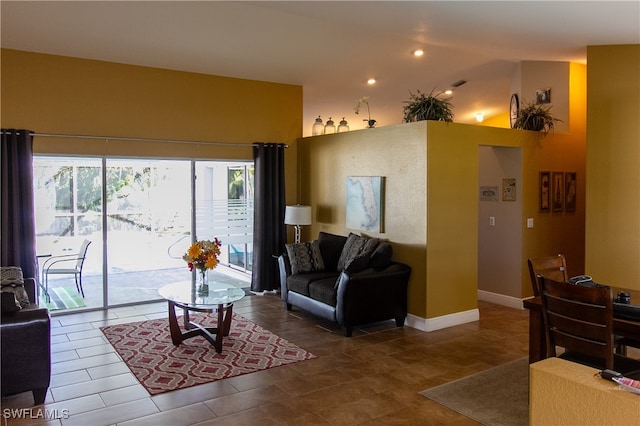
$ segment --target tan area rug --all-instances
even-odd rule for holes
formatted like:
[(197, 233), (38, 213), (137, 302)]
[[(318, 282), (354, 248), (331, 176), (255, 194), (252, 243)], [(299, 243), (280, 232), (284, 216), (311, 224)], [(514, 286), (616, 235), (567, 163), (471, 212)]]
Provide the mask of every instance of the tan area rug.
[(475, 374), (461, 379), (422, 391), (420, 394), (486, 426), (528, 426), (529, 363), (526, 357)]
[[(283, 339), (240, 315), (233, 314), (229, 337), (224, 337), (222, 353), (218, 354), (210, 343), (202, 337), (195, 337), (185, 340), (178, 346), (174, 346), (171, 340), (168, 319), (160, 319), (102, 327), (101, 330), (138, 380), (152, 395), (284, 365), (315, 358), (313, 354)], [(204, 326), (216, 326), (216, 315), (192, 314), (192, 319)], [(177, 319), (182, 328), (182, 316)]]

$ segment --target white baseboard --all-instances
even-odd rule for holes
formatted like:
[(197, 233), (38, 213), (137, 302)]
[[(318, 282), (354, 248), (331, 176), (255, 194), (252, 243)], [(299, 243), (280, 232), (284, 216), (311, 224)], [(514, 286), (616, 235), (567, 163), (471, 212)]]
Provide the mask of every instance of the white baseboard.
[[(479, 320), (479, 309), (474, 309), (433, 318), (422, 318), (408, 313), (405, 324), (411, 327), (419, 330), (428, 332), (463, 324)], [(520, 310), (524, 309), (523, 304), (523, 299), (485, 291), (478, 289), (477, 294), (478, 300), (484, 301)]]
[(472, 322), (479, 320), (479, 309), (473, 309), (467, 311), (459, 312), (434, 318), (424, 318), (409, 314), (407, 315), (406, 325), (419, 330), (429, 332), (441, 329)]
[(482, 290), (478, 290), (477, 293), (478, 300), (484, 301), (492, 303), (499, 305), (521, 310), (524, 309), (523, 304), (523, 299), (505, 295), (490, 292)]

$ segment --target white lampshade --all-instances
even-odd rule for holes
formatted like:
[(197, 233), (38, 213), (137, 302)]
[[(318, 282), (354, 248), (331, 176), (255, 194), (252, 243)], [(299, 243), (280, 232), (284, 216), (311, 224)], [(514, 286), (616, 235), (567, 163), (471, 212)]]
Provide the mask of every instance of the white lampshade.
[(296, 205), (294, 206), (286, 206), (284, 223), (287, 225), (311, 225), (312, 221), (312, 217), (311, 206), (301, 205)]

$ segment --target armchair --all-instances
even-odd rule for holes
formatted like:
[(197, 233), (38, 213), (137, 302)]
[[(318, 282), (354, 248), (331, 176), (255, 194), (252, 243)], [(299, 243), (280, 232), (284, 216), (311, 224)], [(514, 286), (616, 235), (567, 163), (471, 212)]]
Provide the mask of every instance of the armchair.
[[(36, 283), (34, 278), (26, 278), (23, 283), (31, 304), (14, 313), (2, 312), (0, 327), (0, 337), (1, 391), (2, 397), (28, 391), (32, 391), (35, 405), (44, 403), (47, 391), (50, 384), (51, 362), (50, 316), (47, 308), (42, 308), (37, 305)], [(13, 293), (2, 292), (2, 299), (11, 298), (11, 301), (15, 301)]]

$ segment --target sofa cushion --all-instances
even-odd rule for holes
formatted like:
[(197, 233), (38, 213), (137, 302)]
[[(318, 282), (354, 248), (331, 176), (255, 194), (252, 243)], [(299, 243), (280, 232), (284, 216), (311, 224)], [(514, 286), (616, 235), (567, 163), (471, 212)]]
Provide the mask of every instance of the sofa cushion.
[(309, 284), (309, 296), (315, 300), (325, 303), (332, 306), (336, 306), (337, 300), (337, 293), (335, 287), (336, 278), (334, 277), (314, 281)]
[(382, 269), (387, 267), (391, 262), (393, 253), (391, 244), (385, 242), (379, 244), (374, 251), (371, 256), (369, 267), (376, 269)]
[(324, 271), (325, 267), (323, 261), (319, 248), (318, 241), (314, 240), (315, 241), (292, 244), (287, 244), (285, 245), (291, 266), (291, 270), (292, 274), (296, 274), (308, 272)]
[(326, 270), (331, 271), (338, 271), (337, 265), (344, 246), (347, 240), (347, 236), (336, 235), (323, 232), (319, 232), (318, 241), (320, 250)]
[[(379, 243), (379, 239), (375, 238), (368, 238), (359, 236), (353, 233), (350, 233), (344, 246), (339, 259), (337, 267), (338, 271), (344, 270), (355, 259), (359, 257), (370, 257)], [(368, 266), (368, 261), (367, 264), (363, 269)], [(357, 266), (361, 266), (360, 262)]]
[(24, 287), (24, 283), (22, 271), (20, 267), (10, 266), (0, 268), (0, 291), (14, 293), (16, 301), (20, 304), (21, 307), (28, 307), (30, 303), (27, 293)]
[(338, 275), (336, 272), (328, 271), (322, 272), (304, 273), (287, 276), (287, 289), (289, 290), (306, 296), (310, 296), (309, 287), (312, 282), (327, 279), (334, 283)]

